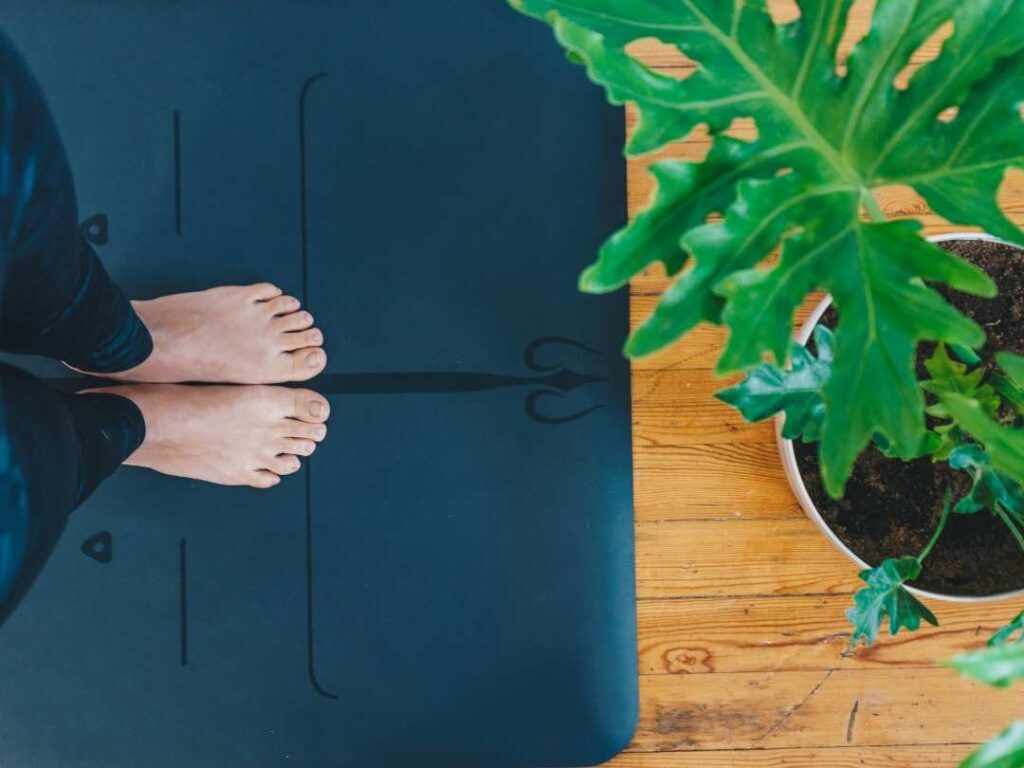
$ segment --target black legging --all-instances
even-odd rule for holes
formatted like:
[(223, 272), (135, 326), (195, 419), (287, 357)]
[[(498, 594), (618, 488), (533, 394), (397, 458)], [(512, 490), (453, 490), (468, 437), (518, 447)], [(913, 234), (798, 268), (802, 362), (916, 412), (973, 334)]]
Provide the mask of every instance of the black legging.
[[(61, 141), (40, 89), (8, 38), (0, 31), (0, 350), (60, 359), (81, 370), (104, 373), (127, 370), (143, 362), (152, 351), (152, 338), (124, 296), (110, 279), (95, 253), (79, 234), (73, 181)], [(29, 589), (63, 531), (68, 515), (142, 443), (146, 429), (140, 412), (130, 400), (109, 394), (69, 395), (50, 390), (42, 381), (10, 366), (0, 365), (0, 627)]]

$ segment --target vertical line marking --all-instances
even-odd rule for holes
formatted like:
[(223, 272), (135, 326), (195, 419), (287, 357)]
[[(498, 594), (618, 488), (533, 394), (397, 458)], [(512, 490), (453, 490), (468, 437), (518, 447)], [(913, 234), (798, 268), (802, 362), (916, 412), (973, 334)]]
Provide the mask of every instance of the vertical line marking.
[(319, 72), (306, 80), (300, 94), (299, 113), (300, 189), (300, 244), (302, 283), (302, 304), (308, 307), (309, 294), (308, 267), (308, 222), (307, 199), (307, 168), (306, 145), (306, 100), (310, 87), (318, 80), (327, 76), (327, 72)]
[[(310, 684), (319, 695), (329, 699), (337, 699), (338, 695), (323, 688), (317, 679), (315, 656), (315, 582), (313, 528), (311, 497), (312, 456), (307, 460), (304, 472), (305, 488), (306, 578), (307, 599), (306, 603), (307, 669)], [(319, 72), (306, 80), (300, 92), (299, 105), (299, 148), (300, 244), (302, 291), (301, 299), (304, 306), (309, 309), (308, 240), (307, 180), (306, 135), (306, 101), (310, 87), (318, 80), (327, 76), (327, 72)]]
[(179, 544), (179, 610), (180, 632), (180, 660), (182, 666), (188, 666), (189, 660), (188, 631), (188, 603), (187, 580), (187, 539), (182, 537)]
[(174, 210), (175, 232), (180, 237), (182, 233), (182, 205), (181, 182), (181, 140), (180, 111), (175, 110), (173, 114), (174, 172)]

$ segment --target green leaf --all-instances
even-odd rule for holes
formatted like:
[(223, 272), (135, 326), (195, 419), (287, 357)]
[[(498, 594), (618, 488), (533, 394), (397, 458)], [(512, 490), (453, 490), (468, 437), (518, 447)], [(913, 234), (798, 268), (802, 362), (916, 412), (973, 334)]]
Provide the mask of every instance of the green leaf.
[(935, 433), (930, 431), (925, 433), (921, 442), (916, 451), (909, 456), (897, 454), (884, 436), (876, 433), (873, 439), (873, 444), (881, 453), (889, 458), (898, 458), (905, 461), (926, 457), (932, 457), (942, 449), (943, 443), (941, 438)]
[(1013, 620), (993, 634), (987, 643), (988, 647), (998, 647), (1011, 644), (1018, 645), (1024, 642), (1024, 612), (1020, 612)]
[(869, 585), (854, 594), (854, 606), (845, 613), (853, 627), (850, 643), (854, 645), (863, 637), (869, 646), (876, 641), (883, 620), (888, 615), (890, 635), (896, 635), (902, 627), (912, 632), (919, 628), (922, 619), (937, 627), (938, 621), (930, 610), (905, 589), (904, 584), (918, 577), (921, 570), (921, 564), (916, 557), (903, 557), (898, 559), (888, 558), (878, 567), (860, 572), (860, 578)]
[(958, 359), (962, 362), (972, 366), (978, 365), (982, 363), (981, 357), (973, 349), (956, 344), (951, 344), (950, 349)]
[[(640, 120), (629, 150), (649, 153), (705, 124), (714, 138), (707, 162), (657, 166), (658, 192), (649, 210), (612, 239), (580, 281), (586, 291), (612, 290), (657, 261), (678, 277), (626, 347), (631, 356), (656, 352), (704, 321), (729, 325), (732, 333), (717, 369), (728, 373), (757, 367), (769, 353), (781, 367), (789, 353), (793, 313), (810, 291), (831, 292), (839, 312), (834, 369), (824, 390), (825, 412), (821, 456), (828, 490), (840, 494), (858, 453), (878, 433), (897, 456), (912, 456), (923, 441), (925, 401), (913, 375), (916, 347), (921, 340), (942, 341), (966, 351), (983, 345), (983, 331), (945, 302), (927, 283), (939, 283), (982, 296), (994, 296), (995, 286), (980, 270), (922, 240), (913, 222), (882, 224), (874, 190), (895, 182), (915, 187), (948, 220), (982, 227), (1022, 245), (1024, 237), (999, 211), (996, 194), (1007, 169), (1024, 167), (1024, 126), (1016, 107), (1024, 97), (1024, 2), (1013, 0), (877, 0), (871, 29), (849, 56), (847, 74), (837, 75), (834, 62), (853, 0), (800, 0), (800, 19), (780, 26), (772, 21), (763, 2), (699, 0), (511, 0), (516, 9), (551, 24), (558, 38), (616, 103), (633, 102)], [(652, 72), (627, 53), (629, 44), (649, 37), (675, 47), (700, 66), (683, 80)], [(917, 71), (904, 90), (894, 84), (914, 52), (948, 21), (955, 27), (940, 56)], [(756, 120), (757, 139), (742, 143), (721, 133), (741, 116)], [(960, 110), (951, 121), (937, 119), (950, 106)], [(710, 213), (723, 213), (721, 222), (706, 224)]]
[(951, 416), (964, 431), (983, 444), (992, 467), (1018, 483), (1024, 482), (1024, 430), (1006, 426), (993, 419), (980, 402), (959, 394), (943, 394), (941, 399)]
[(826, 281), (840, 311), (833, 375), (825, 389), (826, 417), (821, 450), (823, 476), (829, 492), (840, 496), (858, 454), (877, 431), (888, 437), (897, 456), (912, 458), (921, 444), (925, 429), (924, 400), (915, 372), (917, 342), (924, 339), (958, 342), (978, 347), (984, 339), (983, 332), (912, 275), (968, 287), (953, 276), (960, 270), (959, 261), (916, 236), (917, 226), (904, 222), (860, 228), (857, 240), (861, 248), (859, 276), (835, 269)]
[(990, 373), (988, 377), (988, 382), (1006, 405), (1013, 409), (1019, 418), (1024, 413), (1024, 391), (1019, 387), (1009, 378), (998, 373)]
[(983, 448), (976, 444), (966, 444), (955, 448), (949, 456), (949, 464), (954, 469), (969, 472), (973, 482), (971, 490), (955, 507), (955, 511), (962, 514), (970, 514), (986, 509), (995, 512), (997, 503), (1007, 512), (1019, 518), (1024, 518), (1024, 495), (1020, 485), (1011, 478), (995, 470), (990, 458)]
[(581, 290), (592, 293), (605, 293), (619, 288), (637, 273), (660, 261), (670, 276), (678, 273), (686, 263), (687, 255), (682, 246), (680, 234), (703, 224), (710, 214), (724, 211), (735, 201), (737, 181), (745, 177), (772, 172), (779, 157), (788, 151), (786, 147), (767, 149), (722, 136), (714, 145), (705, 162), (699, 164), (677, 161), (664, 161), (651, 165), (650, 170), (656, 181), (656, 194), (650, 206), (636, 217), (631, 224), (611, 237), (601, 249), (598, 261), (584, 272), (580, 279)]
[(825, 326), (818, 325), (814, 330), (817, 358), (804, 345), (793, 343), (791, 368), (783, 370), (771, 363), (764, 363), (751, 371), (741, 383), (715, 394), (717, 398), (735, 407), (748, 422), (755, 422), (785, 412), (785, 418), (782, 434), (785, 439), (801, 439), (805, 442), (814, 442), (820, 439), (825, 407), (822, 390), (829, 376), (832, 357), (833, 336)]
[[(1020, 97), (1020, 87), (1024, 74), (1024, 58), (1019, 51), (1019, 43), (1015, 40), (1007, 47), (1016, 49), (1014, 55), (1002, 61), (991, 74), (978, 82), (970, 95), (962, 102), (956, 119), (933, 130), (927, 140), (904, 140), (894, 154), (903, 153), (904, 168), (897, 170), (892, 160), (881, 171), (879, 180), (912, 185), (935, 212), (954, 223), (979, 226), (994, 235), (1021, 245), (1021, 230), (1002, 213), (997, 203), (998, 192), (1008, 168), (1019, 167), (1024, 160), (1024, 134), (1016, 104)], [(960, 14), (973, 17), (976, 12), (991, 13), (993, 9), (974, 3), (963, 3)], [(1019, 30), (1006, 30), (1014, 39), (1020, 34)]]
[[(985, 381), (987, 371), (982, 367), (971, 369), (966, 364), (954, 361), (949, 355), (944, 344), (939, 344), (930, 358), (924, 362), (931, 379), (921, 383), (922, 388), (933, 395), (958, 394), (978, 401), (990, 416), (995, 417), (999, 411), (1001, 401), (994, 389)], [(929, 413), (934, 416), (949, 418), (948, 411), (941, 402)]]
[(1012, 407), (1018, 416), (1024, 416), (1024, 357), (1012, 353), (1002, 352), (996, 355), (996, 361), (1005, 373), (1005, 377), (997, 373), (991, 374), (990, 379), (992, 385), (999, 393), (1010, 407)]
[(956, 656), (949, 663), (964, 676), (997, 687), (1007, 687), (1024, 676), (1024, 645), (1015, 644), (997, 646)]
[(983, 745), (973, 753), (961, 764), (960, 768), (1021, 768), (1024, 764), (1024, 721), (1017, 721), (999, 735)]
[(1024, 356), (1014, 354), (1006, 352), (1001, 352), (996, 355), (997, 362), (1013, 383), (1020, 390), (1024, 390)]
[[(940, 399), (926, 409), (927, 414), (945, 422), (935, 426), (934, 430), (938, 443), (932, 454), (933, 460), (948, 460), (956, 448), (964, 442), (964, 433), (952, 419), (947, 407), (941, 400), (941, 396), (947, 394), (958, 394), (977, 400), (989, 415), (997, 417), (1002, 401), (995, 389), (986, 380), (987, 370), (983, 367), (971, 368), (966, 364), (952, 360), (944, 345), (940, 344), (925, 364), (931, 378), (921, 383), (922, 389)], [(965, 503), (958, 506), (959, 512), (978, 511)]]

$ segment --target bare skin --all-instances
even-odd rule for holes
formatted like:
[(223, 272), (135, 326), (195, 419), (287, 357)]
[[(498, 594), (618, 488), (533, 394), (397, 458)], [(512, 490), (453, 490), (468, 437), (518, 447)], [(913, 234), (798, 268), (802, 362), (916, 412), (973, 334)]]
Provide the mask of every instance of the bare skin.
[(296, 473), (301, 466), (299, 457), (309, 457), (326, 435), (329, 405), (321, 395), (309, 390), (267, 386), (196, 386), (165, 384), (136, 384), (111, 387), (93, 391), (119, 395), (130, 399), (141, 411), (146, 424), (145, 442), (126, 460), (125, 465), (145, 467), (165, 474), (201, 480), (223, 485), (269, 488), (278, 484), (282, 476)]
[[(132, 369), (105, 377), (124, 382), (145, 382), (99, 390), (131, 399), (141, 411), (146, 424), (146, 439), (124, 464), (149, 468), (162, 473), (225, 485), (269, 488), (280, 482), (281, 477), (299, 471), (301, 457), (310, 456), (325, 435), (329, 407), (326, 399), (312, 391), (261, 385), (308, 380), (325, 370), (327, 359), (322, 347), (323, 335), (308, 312), (301, 310), (300, 302), (269, 282), (247, 286), (227, 286), (132, 303), (153, 338), (153, 352), (142, 364)], [(186, 386), (179, 382), (243, 384), (252, 386)]]
[(209, 383), (268, 384), (309, 380), (324, 370), (328, 359), (322, 348), (323, 336), (309, 312), (302, 311), (299, 300), (283, 294), (280, 288), (268, 283), (246, 286), (225, 286), (199, 292), (177, 294), (131, 303), (154, 339), (153, 353), (140, 366), (115, 374), (96, 374), (120, 381), (158, 383), (201, 382)]

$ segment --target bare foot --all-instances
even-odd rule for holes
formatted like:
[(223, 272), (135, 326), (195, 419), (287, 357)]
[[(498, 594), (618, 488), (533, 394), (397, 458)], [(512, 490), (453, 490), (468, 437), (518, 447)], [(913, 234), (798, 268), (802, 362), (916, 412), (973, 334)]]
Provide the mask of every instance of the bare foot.
[(156, 384), (141, 384), (110, 387), (91, 391), (115, 394), (131, 399), (142, 412), (146, 426), (145, 442), (126, 460), (125, 465), (145, 467), (165, 474), (233, 486), (246, 485), (258, 488), (269, 488), (279, 483), (281, 476), (297, 472), (300, 467), (299, 457), (311, 455), (320, 441), (326, 436), (329, 405), (322, 396), (309, 390), (264, 386), (199, 386)]
[(313, 327), (314, 320), (308, 311), (300, 311), (300, 302), (272, 284), (263, 283), (249, 286), (226, 286), (198, 292), (171, 295), (148, 301), (131, 302), (152, 336), (155, 350), (145, 362), (131, 370), (104, 376), (120, 381), (163, 383), (195, 382), (251, 384), (266, 384), (309, 380), (324, 370), (326, 363), (322, 331)]

